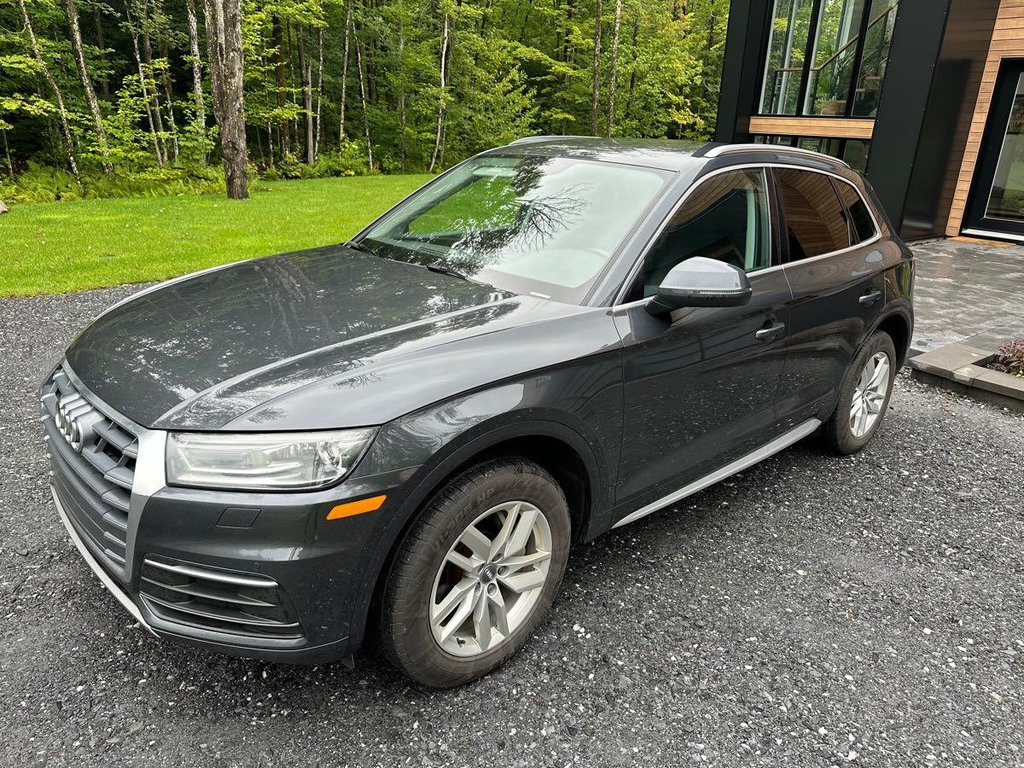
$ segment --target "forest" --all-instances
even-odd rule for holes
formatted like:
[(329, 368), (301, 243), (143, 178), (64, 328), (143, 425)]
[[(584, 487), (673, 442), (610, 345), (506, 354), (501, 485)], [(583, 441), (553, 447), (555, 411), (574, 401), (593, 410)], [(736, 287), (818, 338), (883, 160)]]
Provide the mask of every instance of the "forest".
[[(212, 191), (225, 188), (222, 155), (242, 149), (243, 176), (271, 180), (384, 173), (437, 172), (481, 150), (533, 133), (706, 139), (713, 128), (730, 0), (185, 0), (0, 0), (0, 201), (23, 202)], [(237, 123), (217, 109), (238, 75)], [(239, 56), (232, 56), (231, 26), (237, 27)]]

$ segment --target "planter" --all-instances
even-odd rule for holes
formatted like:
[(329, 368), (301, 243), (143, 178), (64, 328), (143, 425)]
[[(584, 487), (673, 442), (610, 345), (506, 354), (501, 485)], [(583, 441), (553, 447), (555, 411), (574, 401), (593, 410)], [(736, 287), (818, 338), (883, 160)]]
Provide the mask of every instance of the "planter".
[(1024, 378), (983, 367), (995, 357), (995, 351), (982, 349), (966, 344), (951, 344), (934, 351), (913, 357), (909, 363), (915, 377), (933, 384), (1001, 406), (1024, 412)]

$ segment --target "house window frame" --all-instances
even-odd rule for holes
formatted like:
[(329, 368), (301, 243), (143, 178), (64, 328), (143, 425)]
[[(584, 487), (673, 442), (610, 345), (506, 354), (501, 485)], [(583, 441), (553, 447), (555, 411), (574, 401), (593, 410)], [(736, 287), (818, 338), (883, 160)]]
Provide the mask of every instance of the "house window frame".
[[(771, 53), (771, 32), (763, 59), (762, 87), (760, 90), (756, 116), (799, 117), (821, 117), (812, 110), (808, 111), (807, 101), (811, 70), (815, 61), (819, 39), (822, 8), (826, 0), (812, 0), (807, 39), (802, 63), (800, 84), (797, 96), (795, 115), (791, 115), (775, 112), (764, 112), (765, 98), (769, 85), (769, 57)], [(829, 117), (859, 119), (864, 119), (853, 114), (858, 84), (860, 80), (866, 39), (871, 20), (871, 0), (865, 0), (858, 23), (857, 41), (854, 48), (854, 62), (842, 115), (829, 115)], [(780, 0), (773, 0), (769, 25), (774, 24), (776, 13)], [(786, 31), (787, 36), (794, 32), (790, 26)], [(791, 0), (794, 4), (800, 0)]]

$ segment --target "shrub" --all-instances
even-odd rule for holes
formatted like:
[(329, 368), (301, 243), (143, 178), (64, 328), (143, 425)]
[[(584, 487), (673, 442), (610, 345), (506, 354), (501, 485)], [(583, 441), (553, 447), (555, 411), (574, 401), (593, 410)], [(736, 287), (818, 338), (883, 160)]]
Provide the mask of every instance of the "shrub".
[(992, 369), (1024, 377), (1024, 336), (1003, 345), (998, 349), (995, 358), (986, 366)]

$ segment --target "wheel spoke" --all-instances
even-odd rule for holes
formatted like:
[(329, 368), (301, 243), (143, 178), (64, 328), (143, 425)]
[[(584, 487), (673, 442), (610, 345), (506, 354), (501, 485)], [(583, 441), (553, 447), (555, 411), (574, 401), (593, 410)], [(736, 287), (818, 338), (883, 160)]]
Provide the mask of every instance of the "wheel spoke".
[(489, 553), (489, 559), (493, 559), (502, 553), (508, 539), (515, 527), (521, 505), (517, 502), (507, 510), (501, 529), (493, 541)]
[(544, 551), (539, 551), (528, 555), (521, 555), (508, 558), (502, 561), (502, 565), (508, 569), (507, 574), (511, 575), (525, 568), (538, 565), (550, 559), (552, 553)]
[(866, 409), (861, 409), (857, 417), (857, 431), (858, 435), (863, 435), (867, 430), (867, 423), (868, 415)]
[(471, 573), (475, 572), (480, 562), (475, 562), (471, 559), (452, 549), (447, 556), (447, 561), (456, 566), (466, 573)]
[(491, 641), (491, 627), (490, 612), (489, 608), (490, 602), (487, 598), (486, 594), (482, 594), (478, 599), (473, 614), (473, 619), (475, 635), (481, 651), (485, 651), (490, 647)]
[(876, 393), (869, 393), (866, 397), (866, 401), (870, 414), (880, 414), (885, 398), (884, 394)]
[(508, 637), (510, 633), (508, 622), (507, 611), (503, 596), (500, 589), (496, 589), (493, 594), (488, 593), (487, 597), (490, 602), (490, 607), (489, 609), (494, 620), (494, 626), (504, 637)]
[(452, 617), (441, 629), (441, 641), (443, 642), (449, 639), (455, 631), (461, 627), (473, 612), (475, 600), (474, 593), (471, 591), (464, 595), (462, 600)]
[(544, 585), (547, 576), (540, 570), (536, 569), (530, 570), (504, 576), (499, 576), (499, 581), (512, 591), (520, 594), (540, 587)]
[(887, 383), (888, 377), (889, 366), (887, 357), (884, 357), (880, 360), (871, 362), (874, 364), (874, 369), (869, 379), (865, 388), (874, 391), (878, 390), (880, 385), (883, 381)]
[(439, 627), (459, 604), (462, 599), (466, 596), (467, 592), (471, 593), (477, 582), (476, 578), (468, 577), (464, 577), (459, 583), (455, 585), (441, 601), (440, 603), (431, 606), (431, 622)]
[(471, 525), (466, 530), (461, 537), (461, 541), (468, 546), (476, 557), (483, 561), (489, 559), (492, 541), (488, 538), (473, 525)]
[(520, 512), (516, 525), (504, 548), (504, 556), (507, 557), (516, 555), (524, 551), (527, 542), (533, 530), (534, 525), (537, 519), (538, 511), (534, 508), (530, 508)]
[(868, 386), (868, 384), (874, 372), (874, 360), (869, 360), (863, 368), (856, 388), (859, 392), (863, 392)]

